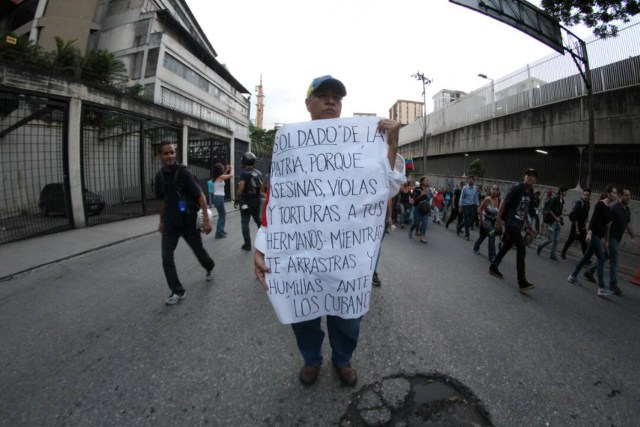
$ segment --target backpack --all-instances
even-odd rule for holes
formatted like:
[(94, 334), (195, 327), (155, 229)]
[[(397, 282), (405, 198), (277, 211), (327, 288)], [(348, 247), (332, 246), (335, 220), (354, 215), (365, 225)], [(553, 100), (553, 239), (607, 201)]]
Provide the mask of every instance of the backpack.
[(263, 183), (263, 178), (261, 173), (255, 169), (250, 172), (250, 178), (247, 182), (247, 186), (245, 188), (245, 194), (253, 196), (260, 197), (260, 193)]

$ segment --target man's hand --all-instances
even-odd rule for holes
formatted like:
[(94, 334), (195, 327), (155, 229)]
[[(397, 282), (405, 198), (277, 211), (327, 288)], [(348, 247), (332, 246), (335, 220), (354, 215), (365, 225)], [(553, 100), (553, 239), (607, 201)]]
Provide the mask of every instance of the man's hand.
[(255, 270), (255, 274), (263, 289), (267, 292), (268, 288), (265, 277), (265, 273), (271, 273), (270, 268), (266, 265), (264, 255), (261, 251), (255, 250), (254, 258)]
[(384, 135), (386, 133), (387, 138), (388, 150), (388, 159), (391, 169), (393, 170), (395, 166), (397, 151), (398, 147), (399, 137), (400, 123), (394, 120), (388, 119), (382, 119), (377, 124), (377, 131)]
[(202, 229), (205, 234), (210, 234), (212, 230), (212, 227), (208, 219), (208, 218), (203, 220), (203, 227)]

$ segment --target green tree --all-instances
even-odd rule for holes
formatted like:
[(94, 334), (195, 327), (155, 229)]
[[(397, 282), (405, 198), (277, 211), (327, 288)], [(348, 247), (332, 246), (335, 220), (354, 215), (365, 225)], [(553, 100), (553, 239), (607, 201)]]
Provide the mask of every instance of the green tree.
[(571, 26), (582, 23), (588, 27), (594, 29), (594, 34), (599, 37), (604, 38), (617, 35), (618, 27), (611, 22), (617, 21), (628, 22), (630, 18), (636, 14), (640, 13), (640, 0), (541, 0), (541, 6), (545, 11), (566, 25)]
[(258, 157), (267, 159), (271, 157), (276, 131), (275, 129), (267, 130), (259, 128), (252, 124), (249, 125), (250, 137), (252, 144), (252, 152)]
[(71, 39), (64, 41), (59, 37), (55, 36), (56, 50), (50, 53), (49, 56), (52, 69), (63, 74), (75, 77), (76, 78), (80, 78), (83, 64), (83, 58), (79, 49), (73, 45), (77, 39)]
[(481, 178), (484, 176), (485, 170), (480, 159), (475, 159), (470, 163), (469, 168), (469, 175), (473, 175), (477, 178)]
[(19, 37), (10, 32), (6, 25), (0, 25), (0, 61), (4, 62), (43, 66), (46, 64), (47, 60), (44, 50), (38, 45), (32, 41), (25, 35)]
[(103, 84), (109, 85), (126, 80), (125, 67), (123, 63), (115, 57), (112, 53), (105, 50), (91, 50), (85, 57), (82, 63), (81, 75), (82, 79), (92, 81)]

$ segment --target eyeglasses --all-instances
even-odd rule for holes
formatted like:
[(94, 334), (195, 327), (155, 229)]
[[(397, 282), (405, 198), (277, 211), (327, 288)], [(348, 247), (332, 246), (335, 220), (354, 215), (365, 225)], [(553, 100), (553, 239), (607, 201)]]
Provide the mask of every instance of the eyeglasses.
[(341, 103), (342, 99), (342, 96), (336, 94), (324, 93), (316, 93), (318, 94), (314, 94), (311, 96), (321, 100), (322, 101), (326, 102), (331, 100), (337, 103)]

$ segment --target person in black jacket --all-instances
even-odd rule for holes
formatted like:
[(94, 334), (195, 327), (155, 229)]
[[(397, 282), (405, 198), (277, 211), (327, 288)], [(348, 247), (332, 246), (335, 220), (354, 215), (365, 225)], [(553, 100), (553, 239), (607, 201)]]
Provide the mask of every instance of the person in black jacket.
[(589, 245), (582, 258), (576, 266), (573, 272), (567, 279), (570, 283), (578, 284), (577, 278), (580, 271), (590, 260), (594, 254), (597, 258), (597, 272), (599, 288), (597, 292), (598, 296), (606, 296), (611, 295), (612, 291), (604, 286), (604, 278), (605, 251), (608, 246), (609, 236), (609, 231), (612, 220), (610, 209), (611, 204), (615, 203), (618, 197), (617, 191), (614, 186), (608, 186), (603, 198), (595, 205), (593, 214), (590, 221), (586, 240)]
[(566, 261), (566, 253), (575, 240), (578, 239), (581, 246), (582, 253), (583, 255), (587, 248), (586, 237), (587, 233), (586, 228), (586, 224), (590, 209), (590, 204), (591, 190), (586, 188), (583, 192), (582, 197), (575, 202), (569, 217), (571, 221), (571, 229), (567, 240), (563, 248), (560, 257)]

